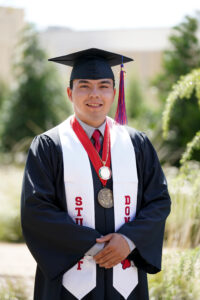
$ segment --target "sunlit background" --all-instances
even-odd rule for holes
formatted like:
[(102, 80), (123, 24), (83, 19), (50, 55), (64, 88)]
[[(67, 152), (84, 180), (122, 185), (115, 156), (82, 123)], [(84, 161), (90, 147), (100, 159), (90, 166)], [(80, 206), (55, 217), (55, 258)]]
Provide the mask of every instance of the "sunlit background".
[(148, 1), (143, 0), (139, 1), (126, 0), (122, 1), (116, 0), (101, 0), (100, 2), (88, 0), (82, 1), (70, 1), (60, 0), (56, 1), (37, 0), (33, 1), (21, 0), (1, 0), (0, 3), (1, 6), (17, 8), (24, 10), (24, 18), (26, 22), (32, 22), (36, 25), (38, 29), (45, 29), (50, 26), (66, 27), (73, 30), (87, 31), (90, 30), (126, 29), (141, 28), (159, 28), (164, 27), (169, 28), (181, 22), (184, 16), (188, 14), (191, 15), (200, 10), (200, 5), (198, 0), (184, 1), (175, 0), (159, 1), (156, 0)]
[[(125, 83), (126, 105), (129, 125), (146, 133), (156, 149), (167, 178), (172, 201), (172, 211), (166, 225), (163, 256), (163, 271), (155, 275), (148, 275), (149, 282), (150, 300), (163, 300), (200, 299), (200, 141), (200, 0), (182, 1), (176, 0), (160, 1), (106, 0), (98, 1), (82, 0), (74, 1), (5, 0), (0, 2), (0, 258), (0, 300), (13, 299), (25, 300), (32, 299), (35, 262), (27, 249), (22, 236), (20, 224), (20, 193), (24, 166), (28, 149), (34, 136), (58, 124), (72, 113), (72, 108), (67, 98), (66, 89), (69, 83), (70, 68), (48, 62), (48, 58), (94, 47), (103, 49), (131, 57), (135, 60), (125, 66)], [(118, 87), (120, 66), (114, 68), (115, 79)], [(109, 116), (114, 117), (117, 98)]]

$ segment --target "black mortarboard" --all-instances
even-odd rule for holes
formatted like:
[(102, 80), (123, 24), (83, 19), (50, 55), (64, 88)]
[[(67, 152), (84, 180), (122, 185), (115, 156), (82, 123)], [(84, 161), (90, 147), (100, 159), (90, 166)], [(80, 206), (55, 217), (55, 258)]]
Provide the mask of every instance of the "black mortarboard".
[(114, 80), (114, 76), (111, 67), (124, 63), (128, 62), (133, 61), (133, 59), (114, 53), (99, 49), (94, 48), (90, 48), (85, 50), (73, 53), (63, 56), (52, 58), (48, 60), (73, 67), (71, 74), (70, 80), (79, 79), (93, 79), (110, 78)]
[(119, 93), (118, 106), (116, 115), (115, 120), (121, 124), (126, 124), (127, 122), (124, 97), (124, 78), (123, 63), (133, 61), (133, 59), (118, 54), (95, 48), (88, 49), (66, 55), (52, 58), (48, 60), (51, 61), (73, 67), (70, 78), (70, 81), (76, 79), (94, 79), (109, 78), (114, 80), (114, 76), (113, 72), (111, 68), (112, 66), (121, 65), (120, 82)]

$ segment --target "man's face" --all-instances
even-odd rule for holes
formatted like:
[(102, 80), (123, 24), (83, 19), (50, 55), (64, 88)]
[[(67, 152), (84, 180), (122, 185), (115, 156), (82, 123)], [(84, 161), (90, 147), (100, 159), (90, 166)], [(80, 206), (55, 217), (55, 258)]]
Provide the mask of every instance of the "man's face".
[(73, 82), (73, 89), (68, 88), (67, 90), (68, 96), (70, 100), (73, 104), (74, 111), (76, 116), (81, 120), (91, 126), (96, 127), (100, 126), (104, 121), (110, 109), (115, 97), (116, 91), (113, 87), (113, 79), (101, 79), (97, 80), (81, 79), (74, 79)]

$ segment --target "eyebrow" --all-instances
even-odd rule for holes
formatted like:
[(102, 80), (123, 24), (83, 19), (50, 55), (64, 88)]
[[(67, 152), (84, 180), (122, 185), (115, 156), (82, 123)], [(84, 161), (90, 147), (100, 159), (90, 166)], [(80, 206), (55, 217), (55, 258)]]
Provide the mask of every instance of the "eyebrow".
[(79, 83), (89, 83), (89, 81), (85, 80), (79, 80), (78, 84)]
[[(98, 83), (100, 84), (111, 84), (111, 82), (107, 80), (103, 80)], [(87, 80), (79, 80), (78, 84), (79, 83), (91, 83)]]
[(111, 84), (111, 82), (107, 80), (103, 80), (99, 83), (102, 84)]

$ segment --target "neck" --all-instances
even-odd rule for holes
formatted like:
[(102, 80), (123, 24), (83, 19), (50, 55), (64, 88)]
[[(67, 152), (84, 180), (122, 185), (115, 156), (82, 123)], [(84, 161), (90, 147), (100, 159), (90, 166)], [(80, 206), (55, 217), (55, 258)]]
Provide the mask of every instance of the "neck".
[(77, 116), (78, 118), (79, 119), (84, 123), (92, 127), (97, 128), (99, 127), (105, 122), (106, 118), (104, 120), (98, 121), (99, 120), (92, 121), (88, 120), (90, 121), (83, 119), (75, 114), (76, 118)]

